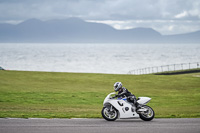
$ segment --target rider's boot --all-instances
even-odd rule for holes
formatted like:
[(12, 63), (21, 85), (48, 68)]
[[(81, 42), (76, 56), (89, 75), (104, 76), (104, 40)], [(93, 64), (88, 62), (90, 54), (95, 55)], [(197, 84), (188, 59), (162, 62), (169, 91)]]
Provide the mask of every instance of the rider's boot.
[(136, 110), (137, 112), (140, 108), (141, 109), (142, 106), (137, 102), (136, 103)]

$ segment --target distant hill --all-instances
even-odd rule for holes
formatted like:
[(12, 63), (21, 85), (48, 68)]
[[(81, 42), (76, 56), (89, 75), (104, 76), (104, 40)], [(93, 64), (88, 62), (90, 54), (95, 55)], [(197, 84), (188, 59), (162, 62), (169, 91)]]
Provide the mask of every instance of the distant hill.
[(150, 28), (137, 28), (125, 30), (117, 30), (110, 26), (105, 24), (89, 22), (84, 21), (78, 18), (71, 18), (63, 20), (57, 20), (41, 21), (37, 19), (30, 19), (21, 23), (16, 25), (8, 24), (0, 24), (0, 42), (27, 42), (34, 43), (41, 42), (39, 43), (46, 42), (50, 42), (57, 43), (61, 42), (70, 43), (200, 43), (200, 31), (185, 34), (171, 35), (162, 35), (158, 32)]

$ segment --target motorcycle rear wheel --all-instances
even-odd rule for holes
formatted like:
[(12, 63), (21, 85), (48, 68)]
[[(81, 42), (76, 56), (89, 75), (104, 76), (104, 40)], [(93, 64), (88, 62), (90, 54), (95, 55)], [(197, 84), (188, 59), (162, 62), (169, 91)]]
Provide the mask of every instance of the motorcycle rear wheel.
[(147, 111), (142, 113), (139, 113), (140, 118), (145, 121), (150, 121), (154, 118), (155, 114), (153, 109), (150, 107), (146, 105), (143, 105), (145, 106), (141, 106), (147, 109)]
[(111, 112), (110, 109), (109, 109), (105, 107), (104, 106), (101, 112), (103, 118), (108, 121), (115, 121), (118, 117), (118, 111), (117, 110), (113, 108)]

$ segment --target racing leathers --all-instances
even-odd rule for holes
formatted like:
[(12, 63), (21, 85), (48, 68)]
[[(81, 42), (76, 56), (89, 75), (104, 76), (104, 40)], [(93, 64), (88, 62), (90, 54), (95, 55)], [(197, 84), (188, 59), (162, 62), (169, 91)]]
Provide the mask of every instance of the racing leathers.
[(137, 108), (138, 102), (137, 104), (136, 96), (132, 94), (132, 93), (128, 91), (129, 90), (124, 87), (122, 87), (118, 92), (118, 94), (114, 97), (122, 98), (127, 97), (127, 101), (133, 103), (135, 105), (136, 105)]

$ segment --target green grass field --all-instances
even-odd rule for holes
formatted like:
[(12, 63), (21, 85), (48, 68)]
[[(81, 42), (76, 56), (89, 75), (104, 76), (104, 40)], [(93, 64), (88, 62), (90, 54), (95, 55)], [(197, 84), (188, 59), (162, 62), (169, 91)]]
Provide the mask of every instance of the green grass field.
[(6, 117), (35, 118), (33, 117), (42, 118), (101, 118), (102, 103), (105, 97), (108, 93), (113, 92), (113, 84), (117, 81), (121, 81), (126, 88), (138, 97), (139, 96), (145, 96), (153, 98), (149, 104), (154, 110), (156, 114), (155, 117), (160, 118), (160, 117), (165, 118), (169, 117), (172, 118), (189, 117), (187, 118), (196, 117), (200, 117), (200, 73), (196, 73), (176, 75), (125, 75), (103, 74), (72, 73), (41, 72), (15, 71), (1, 71), (0, 72), (0, 117)]
[(199, 73), (200, 72), (200, 68), (195, 68), (193, 69), (180, 70), (172, 71), (168, 71), (155, 73), (153, 74), (157, 75), (170, 75), (181, 74), (194, 73)]

